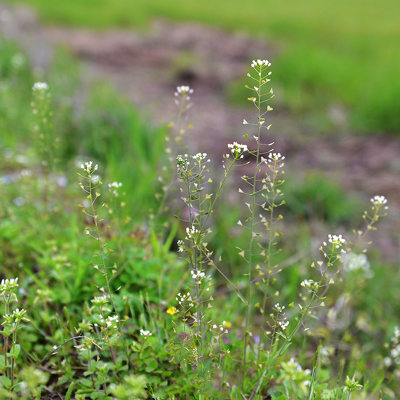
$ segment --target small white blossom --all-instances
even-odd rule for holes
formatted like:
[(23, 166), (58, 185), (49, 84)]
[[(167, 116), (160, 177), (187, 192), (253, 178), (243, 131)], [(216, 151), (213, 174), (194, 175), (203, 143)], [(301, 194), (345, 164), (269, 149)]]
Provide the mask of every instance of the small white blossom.
[(336, 249), (340, 249), (341, 248), (345, 245), (346, 241), (344, 237), (340, 234), (339, 235), (335, 235), (329, 234), (328, 237), (328, 242), (332, 244)]
[(178, 240), (177, 242), (178, 248), (178, 252), (183, 253), (185, 248), (184, 247), (184, 241), (182, 240)]
[(186, 228), (186, 239), (188, 240), (193, 239), (198, 235), (199, 231), (195, 226), (196, 225), (192, 225), (189, 229), (189, 227)]
[(32, 88), (33, 91), (45, 91), (49, 90), (49, 87), (47, 83), (45, 82), (35, 82)]
[(228, 144), (228, 148), (231, 152), (235, 159), (236, 158), (242, 158), (244, 157), (243, 153), (247, 151), (248, 151), (248, 149), (247, 145), (243, 144), (240, 144), (235, 141), (231, 144)]
[(176, 97), (181, 96), (186, 96), (190, 94), (193, 94), (194, 90), (188, 86), (182, 85), (183, 86), (179, 86), (176, 88), (176, 92), (174, 94)]
[(264, 59), (257, 59), (252, 61), (251, 66), (252, 68), (261, 67), (267, 67), (271, 66), (271, 64), (268, 60)]
[(141, 329), (140, 331), (140, 335), (146, 338), (152, 336), (152, 333), (150, 331)]
[[(381, 195), (377, 195), (370, 199), (370, 200), (374, 207), (372, 208), (384, 206), (386, 204), (387, 204), (387, 199), (385, 196)], [(387, 208), (389, 207), (385, 206), (385, 209), (389, 209)]]
[(91, 174), (96, 171), (98, 170), (98, 164), (93, 165), (93, 161), (87, 161), (89, 162), (81, 163), (80, 168), (84, 170), (87, 174)]
[(282, 153), (269, 153), (268, 158), (272, 161), (276, 161), (276, 162), (285, 160), (285, 157), (280, 154)]

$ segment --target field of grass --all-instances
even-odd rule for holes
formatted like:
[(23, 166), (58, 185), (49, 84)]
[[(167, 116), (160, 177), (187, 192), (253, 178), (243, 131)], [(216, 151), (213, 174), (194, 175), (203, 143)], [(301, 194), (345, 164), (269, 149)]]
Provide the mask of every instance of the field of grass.
[(212, 0), (197, 1), (177, 0), (173, 1), (155, 0), (73, 0), (66, 2), (56, 2), (49, 0), (27, 0), (23, 2), (32, 5), (47, 23), (96, 28), (123, 27), (145, 27), (155, 16), (180, 21), (194, 21), (234, 31), (248, 32), (256, 36), (266, 38), (277, 51), (273, 59), (275, 67), (275, 82), (279, 84), (284, 95), (284, 104), (294, 112), (325, 110), (331, 104), (343, 104), (349, 111), (349, 121), (354, 130), (361, 132), (400, 134), (400, 82), (397, 75), (400, 65), (400, 53), (398, 49), (400, 38), (400, 26), (398, 19), (400, 4), (395, 0), (385, 0), (378, 2), (371, 0), (339, 0), (332, 2), (313, 0), (302, 2), (297, 1), (255, 0), (248, 2), (223, 0), (216, 2)]
[[(29, 400), (46, 398), (126, 400), (139, 399), (210, 399), (343, 400), (396, 399), (400, 388), (400, 332), (397, 327), (400, 313), (399, 270), (382, 262), (376, 251), (364, 253), (387, 211), (385, 197), (375, 197), (371, 203), (363, 205), (317, 174), (295, 183), (285, 176), (285, 162), (280, 154), (248, 150), (244, 144), (227, 147), (226, 168), (217, 175), (208, 168), (207, 156), (201, 153), (186, 156), (180, 133), (190, 121), (186, 88), (177, 93), (177, 118), (169, 131), (149, 127), (128, 102), (103, 83), (81, 90), (76, 63), (60, 51), (47, 75), (38, 77), (24, 54), (12, 42), (0, 41), (0, 297), (1, 303), (0, 398)], [(243, 167), (242, 155), (253, 160), (254, 177), (243, 177), (241, 199), (232, 205), (231, 170)], [(254, 119), (248, 121), (249, 137), (239, 139), (249, 144), (257, 130), (262, 140), (263, 118), (255, 108)], [(265, 63), (250, 70), (260, 86), (269, 71)], [(323, 223), (342, 236), (328, 236), (325, 230), (313, 238), (313, 225)], [(268, 90), (253, 90), (254, 104), (267, 105)]]

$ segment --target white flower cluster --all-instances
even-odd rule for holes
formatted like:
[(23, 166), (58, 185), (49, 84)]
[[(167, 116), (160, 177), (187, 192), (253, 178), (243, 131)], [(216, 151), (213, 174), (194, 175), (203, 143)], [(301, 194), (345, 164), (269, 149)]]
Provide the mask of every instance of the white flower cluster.
[(400, 328), (396, 325), (394, 329), (394, 334), (391, 340), (391, 345), (390, 356), (384, 358), (384, 364), (388, 367), (389, 367), (394, 364), (396, 365), (400, 365)]
[(117, 329), (118, 327), (119, 319), (117, 315), (115, 316), (108, 316), (105, 320), (102, 316), (100, 319), (101, 324), (105, 326), (106, 328)]
[(109, 184), (108, 183), (108, 187), (111, 193), (116, 197), (118, 197), (119, 196), (118, 189), (123, 186), (121, 182), (113, 182)]
[[(242, 159), (244, 157), (243, 153), (248, 151), (248, 149), (247, 145), (243, 144), (240, 144), (235, 141), (232, 144), (228, 144), (228, 148), (232, 154), (235, 159), (240, 158)], [(226, 157), (229, 158), (229, 154), (227, 154)]]
[(93, 167), (93, 161), (87, 161), (89, 162), (81, 163), (80, 167), (88, 174), (92, 174), (93, 172), (98, 170), (98, 164), (95, 164)]
[[(377, 195), (370, 199), (370, 200), (373, 205), (373, 209), (376, 207), (380, 207), (385, 205), (386, 203), (387, 205), (387, 199), (385, 196), (381, 195)], [(388, 206), (385, 206), (385, 209), (388, 209)]]
[(221, 334), (227, 334), (228, 332), (228, 331), (225, 327), (226, 322), (224, 320), (223, 324), (219, 325), (214, 324), (210, 327), (216, 332), (214, 333)]
[(194, 303), (193, 305), (192, 300), (189, 292), (182, 294), (179, 292), (176, 297), (176, 301), (177, 301), (179, 305), (181, 305), (186, 302), (189, 302), (189, 306), (192, 307), (193, 307)]
[[(346, 244), (346, 240), (345, 239), (341, 234), (337, 235), (328, 234), (328, 242), (333, 245), (335, 249), (340, 249)], [(324, 246), (327, 246), (327, 244), (328, 243), (324, 242)], [(342, 251), (343, 252), (344, 252), (343, 248)]]
[(268, 60), (264, 59), (257, 59), (252, 61), (251, 66), (252, 68), (261, 67), (267, 67), (271, 66), (271, 64)]
[(196, 225), (192, 225), (189, 229), (189, 227), (186, 228), (186, 239), (188, 240), (193, 239), (198, 235), (199, 231), (195, 226)]
[(49, 90), (49, 87), (47, 83), (45, 82), (35, 82), (32, 88), (33, 91), (45, 91)]
[(185, 249), (185, 245), (183, 240), (178, 240), (177, 243), (178, 248), (178, 252), (183, 253)]
[(311, 279), (306, 279), (302, 281), (300, 285), (305, 288), (311, 289), (315, 290), (318, 286), (318, 283)]
[(24, 318), (25, 320), (26, 310), (22, 309), (21, 310), (17, 308), (18, 309), (14, 310), (12, 314), (8, 314), (4, 315), (4, 323), (7, 324), (11, 325), (14, 324), (19, 324)]
[(278, 321), (278, 323), (280, 327), (283, 331), (286, 330), (287, 326), (288, 328), (289, 322), (290, 321), (283, 320), (282, 321)]
[(198, 153), (192, 156), (193, 160), (200, 162), (201, 161), (205, 159), (206, 159), (207, 155), (207, 153)]
[(196, 281), (197, 284), (201, 284), (203, 279), (205, 278), (205, 274), (204, 272), (192, 270), (191, 273), (192, 278)]
[(0, 285), (0, 295), (6, 295), (11, 293), (14, 289), (18, 288), (19, 284), (18, 283), (18, 278), (14, 278), (16, 279), (2, 279)]
[(279, 162), (285, 160), (285, 157), (280, 154), (282, 153), (269, 153), (268, 158), (270, 161)]
[(146, 338), (150, 337), (151, 335), (152, 337), (152, 333), (148, 330), (145, 330), (141, 329), (140, 331), (140, 335)]
[(176, 160), (177, 169), (179, 174), (187, 173), (190, 163), (188, 159), (188, 154), (183, 154), (185, 155), (177, 155)]
[(189, 95), (192, 94), (193, 94), (194, 90), (188, 86), (183, 85), (177, 87), (175, 93), (174, 92), (175, 97), (184, 96), (188, 99), (190, 99)]
[(367, 273), (367, 277), (371, 277), (372, 273), (370, 267), (370, 263), (367, 258), (366, 254), (362, 253), (363, 254), (357, 254), (353, 252), (352, 252), (345, 255), (342, 260), (343, 262), (344, 270), (349, 271), (363, 271)]
[(276, 303), (273, 308), (277, 312), (277, 316), (281, 315), (280, 316), (281, 319), (277, 321), (278, 326), (280, 327), (282, 331), (286, 330), (289, 324), (289, 322), (284, 314), (281, 314), (284, 312), (285, 308), (285, 306), (282, 306), (278, 303)]
[(274, 306), (274, 309), (279, 313), (283, 312), (285, 310), (285, 306), (282, 306), (278, 303), (277, 302)]
[(108, 296), (104, 295), (102, 296), (98, 296), (94, 297), (91, 301), (94, 305), (103, 306), (107, 304), (108, 304)]

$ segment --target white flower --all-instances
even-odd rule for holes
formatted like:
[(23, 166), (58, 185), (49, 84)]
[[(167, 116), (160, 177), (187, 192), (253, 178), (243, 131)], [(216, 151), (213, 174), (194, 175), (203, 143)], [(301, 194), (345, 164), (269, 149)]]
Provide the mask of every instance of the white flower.
[(202, 281), (205, 277), (205, 273), (200, 271), (195, 272), (197, 271), (192, 270), (191, 273), (192, 278), (197, 282), (195, 283), (201, 284)]
[(177, 242), (178, 248), (178, 252), (182, 253), (183, 251), (184, 253), (184, 241), (182, 240), (178, 240)]
[(109, 191), (116, 197), (118, 197), (119, 196), (118, 189), (123, 186), (121, 182), (113, 182), (109, 184), (108, 185)]
[(16, 279), (2, 279), (0, 285), (0, 295), (9, 294), (15, 289), (18, 288), (19, 284), (18, 283), (18, 278), (14, 278)]
[(187, 86), (181, 85), (183, 86), (179, 86), (176, 88), (176, 92), (173, 94), (177, 97), (179, 96), (183, 96), (187, 97), (188, 100), (189, 98), (188, 94), (193, 94), (193, 89), (188, 86)]
[(271, 66), (271, 64), (268, 60), (264, 59), (256, 59), (258, 60), (253, 60), (251, 64), (251, 67), (254, 68), (259, 67), (257, 68), (263, 67), (267, 67)]
[(363, 254), (358, 254), (351, 252), (343, 257), (342, 262), (343, 260), (344, 269), (347, 271), (351, 271), (362, 270), (368, 273), (370, 273), (370, 264), (366, 255), (367, 254), (361, 253)]
[(268, 158), (270, 159), (268, 160), (279, 162), (277, 161), (282, 161), (286, 158), (280, 154), (282, 153), (269, 153)]
[(243, 155), (244, 152), (248, 151), (248, 149), (247, 145), (243, 144), (240, 144), (235, 141), (231, 144), (228, 144), (228, 150), (229, 148), (232, 154), (233, 154), (234, 158), (241, 158), (245, 157)]
[[(372, 208), (379, 207), (380, 207), (386, 204), (387, 204), (387, 199), (385, 196), (381, 195), (377, 195), (370, 199), (371, 203), (373, 203), (374, 207)], [(386, 209), (388, 209), (387, 205), (385, 208)]]
[(329, 234), (328, 237), (328, 242), (332, 244), (336, 249), (339, 249), (345, 245), (346, 241), (342, 235), (335, 235)]
[(203, 160), (207, 157), (207, 153), (198, 153), (194, 155), (193, 154), (192, 158), (197, 161), (199, 162)]
[(150, 331), (141, 329), (140, 331), (140, 335), (146, 338), (152, 336), (152, 333)]
[(288, 328), (289, 322), (290, 321), (278, 321), (278, 323), (282, 330), (286, 330), (287, 326)]
[(47, 83), (45, 82), (35, 82), (32, 88), (33, 91), (45, 91), (49, 90), (49, 87)]
[(87, 161), (89, 162), (81, 163), (80, 167), (88, 174), (91, 174), (98, 169), (98, 164), (95, 164), (93, 167), (93, 161)]
[(311, 288), (312, 289), (316, 288), (318, 284), (314, 281), (310, 279), (306, 279), (302, 281), (300, 285), (303, 287), (307, 288)]
[(194, 238), (199, 232), (199, 230), (194, 226), (196, 225), (192, 225), (189, 229), (189, 227), (186, 228), (186, 239), (189, 240)]

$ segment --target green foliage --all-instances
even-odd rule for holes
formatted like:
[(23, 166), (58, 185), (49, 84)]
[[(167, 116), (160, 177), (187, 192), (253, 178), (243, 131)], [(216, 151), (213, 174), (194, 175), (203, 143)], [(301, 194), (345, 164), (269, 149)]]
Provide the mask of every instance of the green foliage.
[(287, 201), (286, 202), (286, 207), (294, 216), (307, 219), (318, 219), (322, 221), (326, 221), (331, 224), (337, 225), (350, 222), (354, 224), (360, 218), (360, 201), (354, 196), (349, 195), (334, 182), (319, 173), (310, 173), (301, 179), (298, 179), (287, 184), (285, 189)]

